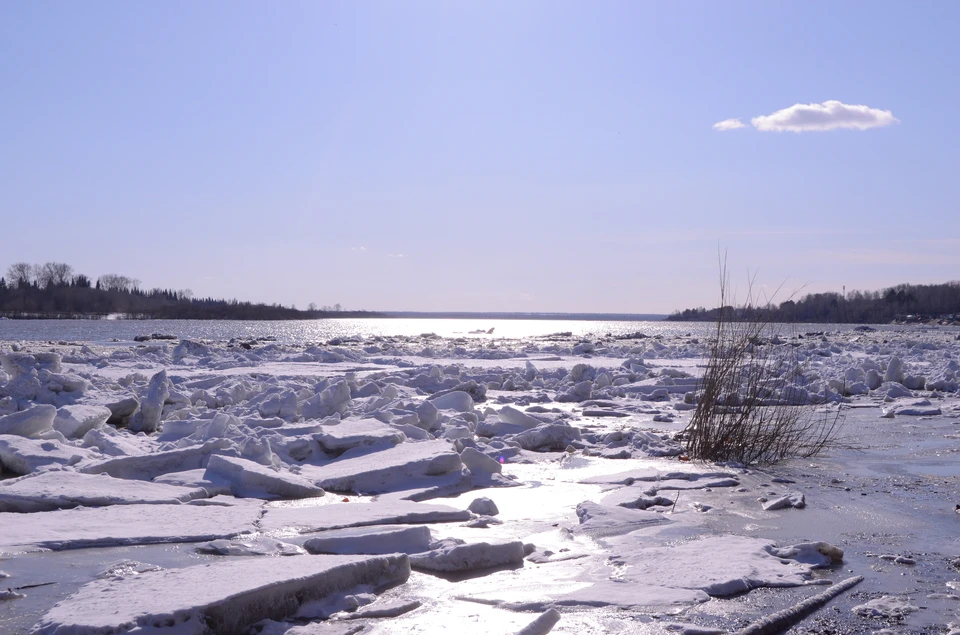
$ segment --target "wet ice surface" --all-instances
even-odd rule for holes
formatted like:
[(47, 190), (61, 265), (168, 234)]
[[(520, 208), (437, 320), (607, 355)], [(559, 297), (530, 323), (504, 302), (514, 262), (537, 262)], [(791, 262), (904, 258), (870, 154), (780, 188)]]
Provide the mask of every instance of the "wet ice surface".
[[(123, 632), (138, 627), (164, 632), (439, 633), (454, 624), (465, 633), (518, 632), (546, 610), (559, 609), (561, 618), (551, 632), (655, 633), (729, 631), (819, 592), (821, 584), (863, 574), (865, 581), (795, 627), (791, 633), (944, 632), (960, 619), (960, 543), (958, 537), (960, 406), (957, 331), (921, 329), (859, 333), (854, 330), (783, 339), (803, 364), (790, 394), (833, 413), (841, 399), (846, 432), (862, 447), (763, 471), (686, 462), (673, 435), (686, 425), (707, 347), (696, 335), (581, 337), (563, 334), (539, 337), (340, 336), (332, 341), (290, 344), (265, 341), (155, 341), (137, 345), (15, 343), (0, 348), (0, 506), (0, 565), (11, 592), (0, 599), (1, 632)], [(226, 620), (218, 585), (233, 598)], [(320, 577), (337, 582), (309, 595)], [(123, 611), (93, 601), (108, 595)]]

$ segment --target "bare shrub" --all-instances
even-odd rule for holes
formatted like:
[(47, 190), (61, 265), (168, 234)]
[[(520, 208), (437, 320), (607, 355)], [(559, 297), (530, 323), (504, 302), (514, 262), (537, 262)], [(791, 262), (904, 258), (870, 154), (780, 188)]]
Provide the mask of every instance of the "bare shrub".
[(729, 280), (724, 259), (720, 261), (721, 309), (718, 314), (715, 333), (710, 346), (710, 356), (699, 386), (697, 407), (683, 434), (691, 459), (719, 462), (733, 461), (745, 465), (768, 465), (788, 459), (817, 456), (829, 448), (840, 446), (838, 435), (842, 421), (840, 412), (818, 411), (816, 406), (792, 396), (790, 379), (799, 365), (792, 348), (777, 345), (776, 313), (771, 304), (754, 306), (751, 279), (746, 304), (739, 308), (729, 305)]

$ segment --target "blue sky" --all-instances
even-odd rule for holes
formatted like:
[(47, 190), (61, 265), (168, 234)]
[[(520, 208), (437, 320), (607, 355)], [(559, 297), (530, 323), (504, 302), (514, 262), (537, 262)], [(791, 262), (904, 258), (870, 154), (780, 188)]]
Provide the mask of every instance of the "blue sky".
[[(0, 3), (0, 229), (4, 237), (0, 270), (15, 261), (63, 261), (92, 276), (113, 271), (141, 279), (146, 287), (191, 288), (195, 294), (306, 306), (310, 302), (366, 309), (633, 312), (664, 312), (717, 302), (717, 249), (726, 250), (734, 283), (743, 288), (750, 270), (763, 287), (803, 293), (960, 279), (958, 82), (960, 4), (945, 2), (661, 2), (388, 2), (39, 2)], [(865, 107), (870, 128), (761, 132), (750, 121), (794, 106), (828, 102)], [(719, 132), (713, 124), (736, 117), (744, 127)], [(790, 110), (775, 117), (779, 123), (804, 114)]]

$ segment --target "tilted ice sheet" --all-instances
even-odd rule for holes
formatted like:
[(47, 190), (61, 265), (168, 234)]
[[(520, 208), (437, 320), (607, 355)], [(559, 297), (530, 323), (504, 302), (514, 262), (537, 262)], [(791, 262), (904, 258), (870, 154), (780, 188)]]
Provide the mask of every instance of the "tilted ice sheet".
[(143, 504), (177, 504), (208, 496), (207, 491), (157, 483), (113, 478), (105, 474), (91, 475), (68, 471), (49, 471), (0, 483), (0, 512), (34, 512), (81, 506), (95, 507), (99, 506)]
[(448, 441), (438, 441), (409, 442), (359, 456), (341, 459), (319, 467), (306, 465), (301, 468), (300, 475), (328, 491), (378, 493), (407, 489), (407, 481), (427, 476), (444, 474), (460, 469), (462, 465), (458, 453)]
[(444, 522), (460, 522), (470, 519), (473, 515), (468, 511), (447, 506), (404, 501), (382, 501), (370, 503), (345, 503), (297, 507), (267, 507), (260, 524), (262, 531), (306, 533), (335, 529), (373, 525), (433, 523)]
[(14, 553), (46, 549), (68, 549), (101, 546), (133, 545), (203, 541), (224, 538), (255, 531), (262, 504), (258, 501), (239, 501), (231, 505), (126, 505), (92, 508), (81, 508), (24, 514), (18, 513), (0, 513), (0, 553)]
[(67, 633), (75, 635), (102, 635), (132, 632), (169, 633), (173, 635), (199, 635), (212, 632), (224, 635), (245, 633), (252, 624), (263, 619), (280, 619), (294, 615), (303, 604), (320, 600), (327, 596), (363, 585), (379, 587), (405, 581), (411, 572), (406, 554), (383, 556), (303, 556), (263, 559), (236, 558), (215, 563), (170, 570), (152, 571), (118, 580), (100, 580), (89, 583), (72, 596), (53, 607), (35, 627), (35, 635)]

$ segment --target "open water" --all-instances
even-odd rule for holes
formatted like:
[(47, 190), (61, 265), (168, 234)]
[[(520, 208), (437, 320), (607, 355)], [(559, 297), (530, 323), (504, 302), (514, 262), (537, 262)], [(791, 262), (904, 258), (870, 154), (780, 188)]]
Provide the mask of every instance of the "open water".
[[(363, 319), (327, 319), (291, 321), (181, 320), (0, 320), (0, 341), (9, 340), (88, 342), (131, 342), (137, 335), (163, 334), (183, 338), (218, 341), (265, 338), (288, 344), (322, 343), (335, 338), (362, 337), (415, 336), (430, 333), (443, 337), (469, 337), (521, 339), (568, 332), (575, 336), (620, 336), (639, 332), (650, 337), (692, 334), (707, 337), (716, 326), (707, 322), (633, 321), (547, 319), (433, 318), (367, 318)], [(856, 325), (844, 324), (784, 324), (777, 328), (783, 337), (798, 333), (852, 331)], [(876, 329), (902, 332), (928, 328), (960, 330), (956, 327), (925, 327), (894, 325), (874, 325)]]

